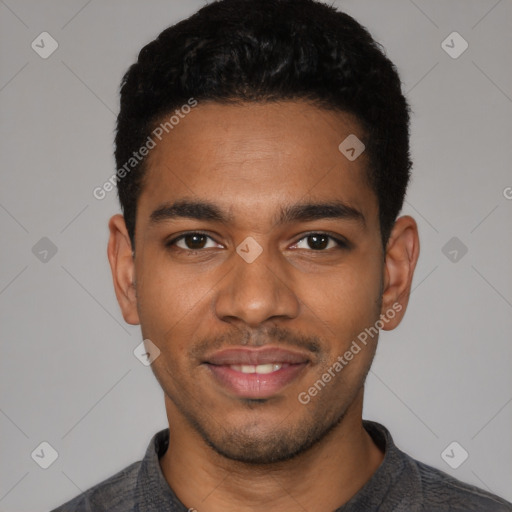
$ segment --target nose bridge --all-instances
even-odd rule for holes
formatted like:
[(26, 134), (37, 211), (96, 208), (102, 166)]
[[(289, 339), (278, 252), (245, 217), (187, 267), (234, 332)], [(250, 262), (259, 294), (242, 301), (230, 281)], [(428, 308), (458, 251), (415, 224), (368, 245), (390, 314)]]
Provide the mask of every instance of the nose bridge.
[(256, 326), (275, 316), (281, 316), (292, 318), (298, 314), (299, 303), (293, 289), (293, 285), (286, 267), (286, 262), (282, 261), (272, 250), (259, 244), (249, 237), (237, 247), (236, 254), (233, 254), (232, 261), (233, 268), (222, 282), (217, 295), (215, 305), (215, 311), (220, 320), (235, 317), (249, 325)]

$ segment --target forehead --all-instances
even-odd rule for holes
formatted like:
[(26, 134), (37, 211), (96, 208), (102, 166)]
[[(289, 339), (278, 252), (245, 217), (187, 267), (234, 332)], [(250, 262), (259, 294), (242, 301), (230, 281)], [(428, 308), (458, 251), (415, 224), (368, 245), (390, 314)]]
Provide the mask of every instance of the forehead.
[(229, 219), (242, 218), (254, 224), (268, 216), (268, 220), (275, 220), (276, 212), (286, 205), (315, 201), (329, 202), (340, 201), (362, 212), (370, 222), (377, 218), (377, 200), (366, 179), (367, 156), (364, 152), (354, 160), (350, 160), (338, 147), (348, 137), (364, 138), (362, 130), (354, 117), (350, 114), (323, 110), (304, 102), (286, 102), (228, 105), (210, 102), (198, 105), (156, 143), (148, 158), (146, 175), (138, 206), (138, 217), (149, 218), (155, 209), (185, 197), (214, 202), (230, 214)]

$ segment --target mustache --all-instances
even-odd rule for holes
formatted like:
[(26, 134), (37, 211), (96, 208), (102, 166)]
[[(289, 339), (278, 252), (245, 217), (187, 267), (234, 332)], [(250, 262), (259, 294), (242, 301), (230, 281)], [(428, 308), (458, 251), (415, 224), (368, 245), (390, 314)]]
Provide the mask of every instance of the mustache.
[(300, 348), (316, 355), (320, 353), (323, 344), (321, 340), (318, 336), (312, 336), (299, 333), (296, 334), (275, 326), (268, 329), (255, 331), (238, 329), (213, 338), (210, 337), (201, 339), (191, 345), (189, 352), (190, 356), (195, 359), (201, 359), (205, 353), (223, 349), (243, 346), (249, 348), (253, 348), (260, 347), (264, 345), (270, 345), (278, 347)]

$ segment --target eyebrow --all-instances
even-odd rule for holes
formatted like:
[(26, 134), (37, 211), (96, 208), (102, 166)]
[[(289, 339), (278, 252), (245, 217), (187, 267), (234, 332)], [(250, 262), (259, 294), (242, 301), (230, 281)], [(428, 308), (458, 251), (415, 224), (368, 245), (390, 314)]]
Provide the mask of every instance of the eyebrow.
[[(278, 215), (274, 220), (275, 225), (281, 225), (294, 222), (305, 222), (326, 219), (333, 219), (355, 221), (366, 228), (366, 219), (361, 211), (341, 201), (340, 200), (316, 203), (303, 203), (281, 206)], [(156, 224), (168, 220), (184, 218), (216, 222), (226, 224), (233, 222), (234, 218), (232, 214), (225, 213), (215, 204), (204, 200), (196, 201), (183, 199), (172, 203), (165, 203), (153, 211), (150, 216), (150, 224)]]

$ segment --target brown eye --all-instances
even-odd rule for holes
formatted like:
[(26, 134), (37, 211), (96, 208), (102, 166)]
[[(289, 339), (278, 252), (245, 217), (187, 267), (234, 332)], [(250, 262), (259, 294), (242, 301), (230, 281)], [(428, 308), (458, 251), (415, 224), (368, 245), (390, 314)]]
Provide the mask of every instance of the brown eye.
[(214, 246), (207, 247), (208, 240), (212, 240), (211, 237), (203, 233), (197, 232), (192, 232), (190, 233), (186, 233), (179, 236), (166, 243), (166, 247), (172, 248), (174, 246), (180, 250), (191, 252), (213, 247)]
[(318, 235), (314, 234), (316, 235), (309, 235), (307, 238), (310, 248), (317, 250), (321, 250), (326, 248), (328, 245), (329, 241), (329, 237), (324, 235)]
[[(334, 237), (325, 233), (310, 233), (297, 242), (296, 246), (301, 249), (310, 249), (321, 252), (326, 249), (333, 248), (346, 248), (347, 244), (341, 240)], [(297, 245), (305, 241), (302, 248)], [(329, 246), (330, 242), (332, 244)]]
[(191, 234), (189, 235), (185, 235), (182, 239), (189, 250), (190, 249), (195, 250), (204, 248), (205, 243), (207, 238), (206, 235), (198, 234)]

